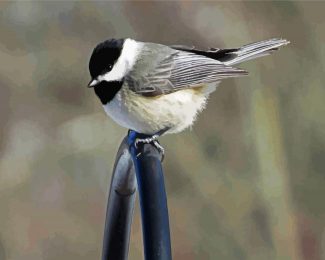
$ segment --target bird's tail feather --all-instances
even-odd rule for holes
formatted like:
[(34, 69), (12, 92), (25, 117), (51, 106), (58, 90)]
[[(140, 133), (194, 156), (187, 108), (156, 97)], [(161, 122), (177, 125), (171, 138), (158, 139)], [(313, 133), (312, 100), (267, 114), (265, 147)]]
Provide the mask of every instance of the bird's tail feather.
[(273, 39), (257, 42), (242, 46), (241, 48), (233, 50), (227, 53), (228, 54), (232, 54), (228, 56), (229, 59), (224, 60), (223, 63), (230, 66), (236, 64), (253, 59), (271, 54), (273, 51), (277, 50), (282, 46), (289, 44), (290, 42), (284, 39), (281, 39), (275, 38)]

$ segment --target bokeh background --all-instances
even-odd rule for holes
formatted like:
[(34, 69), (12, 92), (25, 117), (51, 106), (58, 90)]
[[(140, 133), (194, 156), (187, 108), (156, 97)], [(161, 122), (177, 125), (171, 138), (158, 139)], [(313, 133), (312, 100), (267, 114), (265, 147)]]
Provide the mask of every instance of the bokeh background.
[[(314, 260), (325, 259), (325, 60), (325, 2), (187, 2), (57, 2), (0, 2), (0, 260), (15, 260), (100, 259), (107, 196), (115, 154), (126, 131), (107, 118), (92, 90), (85, 88), (89, 80), (88, 63), (92, 48), (103, 39), (125, 37), (167, 44), (184, 44), (202, 47), (237, 47), (247, 43), (274, 37), (284, 37), (292, 43), (273, 55), (239, 65), (251, 72), (250, 76), (224, 81), (210, 99), (206, 110), (201, 115), (192, 130), (160, 138), (167, 152), (164, 166), (168, 198), (174, 259), (254, 259), (289, 259)], [(140, 218), (138, 204), (133, 224), (129, 259), (143, 259)]]

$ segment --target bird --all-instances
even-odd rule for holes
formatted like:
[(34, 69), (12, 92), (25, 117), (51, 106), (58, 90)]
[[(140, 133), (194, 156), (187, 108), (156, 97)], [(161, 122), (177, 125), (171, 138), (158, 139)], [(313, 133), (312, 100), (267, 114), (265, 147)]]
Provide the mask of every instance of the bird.
[(271, 54), (275, 50), (290, 43), (287, 39), (276, 38), (252, 43), (238, 48), (225, 49), (211, 48), (204, 50), (184, 45), (167, 45), (149, 42), (142, 42), (129, 38), (115, 39), (111, 38), (99, 43), (93, 50), (89, 63), (89, 68), (91, 79), (87, 87), (92, 88), (101, 102), (106, 113), (110, 117), (121, 126), (139, 133), (146, 135), (146, 138), (136, 139), (136, 145), (153, 142), (160, 151), (165, 152), (157, 140), (161, 136), (167, 134), (178, 133), (192, 126), (198, 115), (205, 107), (209, 96), (216, 88), (223, 79), (238, 77), (247, 75), (248, 71), (232, 66), (246, 61)]

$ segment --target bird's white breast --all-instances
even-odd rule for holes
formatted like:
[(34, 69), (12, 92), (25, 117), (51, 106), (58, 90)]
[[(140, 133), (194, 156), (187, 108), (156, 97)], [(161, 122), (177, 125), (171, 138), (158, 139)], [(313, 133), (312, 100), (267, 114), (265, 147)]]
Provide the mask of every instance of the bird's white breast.
[(112, 101), (105, 105), (104, 106), (105, 112), (115, 121), (122, 126), (145, 134), (153, 134), (167, 127), (171, 129), (167, 133), (177, 133), (192, 125), (199, 111), (204, 109), (208, 94), (212, 92), (215, 88), (215, 83), (213, 86), (209, 86), (196, 89), (188, 89), (182, 90), (165, 95), (161, 95), (156, 97), (145, 97), (137, 94), (129, 90), (127, 86), (123, 86), (121, 90), (117, 94)]

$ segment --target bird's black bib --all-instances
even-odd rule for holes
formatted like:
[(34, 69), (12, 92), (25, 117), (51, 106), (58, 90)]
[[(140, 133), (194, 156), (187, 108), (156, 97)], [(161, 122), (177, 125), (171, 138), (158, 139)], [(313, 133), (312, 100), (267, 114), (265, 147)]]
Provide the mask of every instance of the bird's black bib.
[(121, 88), (123, 84), (123, 81), (109, 81), (111, 82), (104, 81), (99, 82), (94, 88), (94, 90), (96, 94), (100, 100), (103, 105), (104, 105), (108, 103), (114, 98), (117, 93)]

